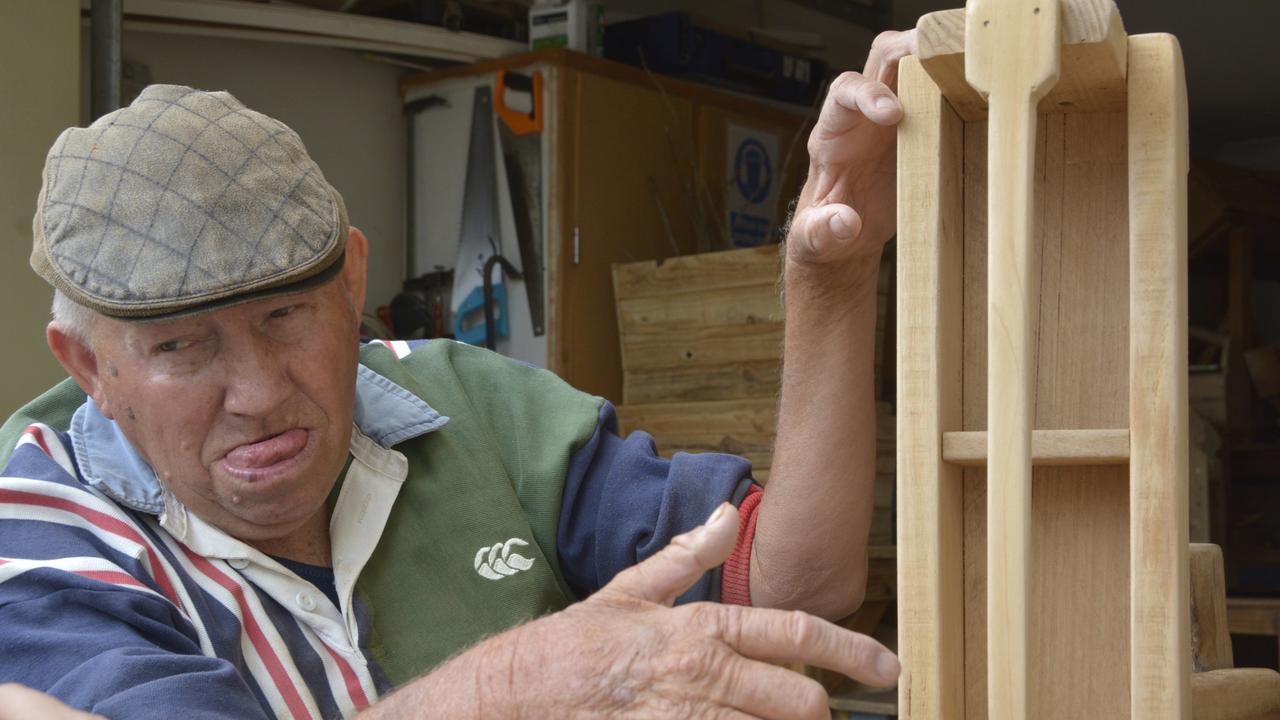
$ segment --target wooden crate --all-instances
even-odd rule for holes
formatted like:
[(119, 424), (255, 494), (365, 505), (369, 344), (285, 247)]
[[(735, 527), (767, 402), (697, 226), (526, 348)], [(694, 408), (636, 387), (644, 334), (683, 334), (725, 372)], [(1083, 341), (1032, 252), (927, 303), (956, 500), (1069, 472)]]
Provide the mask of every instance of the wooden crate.
[[(623, 405), (776, 397), (779, 387), (783, 334), (783, 309), (779, 289), (781, 262), (777, 245), (694, 255), (674, 259), (613, 265), (613, 272), (623, 372)], [(893, 252), (886, 253), (878, 280), (877, 296), (876, 367), (877, 388), (881, 387), (886, 359), (891, 362), (892, 348), (884, 343), (892, 309)]]

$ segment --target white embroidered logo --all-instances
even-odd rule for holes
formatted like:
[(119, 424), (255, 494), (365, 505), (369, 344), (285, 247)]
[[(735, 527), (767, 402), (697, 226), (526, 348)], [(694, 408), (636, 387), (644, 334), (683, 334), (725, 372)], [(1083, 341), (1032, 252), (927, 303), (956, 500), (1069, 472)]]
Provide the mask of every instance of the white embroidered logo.
[(474, 560), (474, 566), (477, 573), (482, 577), (495, 581), (528, 569), (534, 564), (534, 559), (525, 557), (517, 553), (512, 552), (512, 548), (518, 546), (528, 546), (527, 542), (518, 538), (512, 538), (504, 543), (496, 543), (490, 547), (482, 547), (477, 553)]

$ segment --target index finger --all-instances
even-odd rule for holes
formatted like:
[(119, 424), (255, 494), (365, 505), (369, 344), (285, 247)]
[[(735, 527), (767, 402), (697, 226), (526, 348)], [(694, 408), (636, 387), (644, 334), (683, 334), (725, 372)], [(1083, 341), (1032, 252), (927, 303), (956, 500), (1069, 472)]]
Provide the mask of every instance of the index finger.
[(874, 39), (862, 74), (891, 88), (896, 88), (896, 83), (899, 63), (902, 58), (917, 53), (916, 31), (914, 28), (906, 31), (890, 31), (882, 32)]
[(724, 640), (741, 655), (770, 662), (798, 662), (837, 671), (851, 678), (869, 685), (884, 687), (894, 684), (902, 670), (895, 655), (876, 640), (799, 611), (786, 611), (761, 608), (736, 608), (736, 617), (729, 618)]
[(863, 117), (879, 125), (893, 125), (901, 119), (901, 105), (890, 88), (877, 80), (855, 72), (844, 72), (831, 83), (817, 126), (831, 137), (841, 135), (860, 122)]

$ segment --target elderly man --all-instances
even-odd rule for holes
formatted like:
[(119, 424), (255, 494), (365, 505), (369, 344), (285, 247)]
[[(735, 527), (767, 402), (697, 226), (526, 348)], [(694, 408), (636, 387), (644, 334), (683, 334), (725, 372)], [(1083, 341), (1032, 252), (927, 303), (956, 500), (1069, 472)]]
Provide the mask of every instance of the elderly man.
[(357, 345), (368, 244), (292, 130), (223, 94), (153, 85), (130, 106), (61, 136), (49, 152), (34, 224), (33, 268), (56, 288), (47, 344), (72, 378), (22, 409), (0, 432), (0, 452), (9, 456), (0, 489), (0, 680), (12, 684), (0, 696), (32, 708), (65, 705), (118, 717), (472, 717), (825, 717), (826, 696), (814, 681), (769, 663), (787, 661), (822, 665), (874, 684), (892, 683), (900, 668), (881, 645), (816, 618), (839, 618), (856, 608), (864, 591), (874, 449), (871, 344), (878, 256), (894, 225), (894, 130), (902, 111), (892, 91), (898, 59), (913, 48), (911, 33), (879, 37), (863, 74), (847, 73), (834, 84), (809, 142), (811, 166), (786, 247), (786, 355), (774, 471), (767, 493), (752, 483), (747, 462), (724, 455), (656, 457), (647, 436), (617, 437), (609, 403), (574, 391), (550, 374), (450, 341)]

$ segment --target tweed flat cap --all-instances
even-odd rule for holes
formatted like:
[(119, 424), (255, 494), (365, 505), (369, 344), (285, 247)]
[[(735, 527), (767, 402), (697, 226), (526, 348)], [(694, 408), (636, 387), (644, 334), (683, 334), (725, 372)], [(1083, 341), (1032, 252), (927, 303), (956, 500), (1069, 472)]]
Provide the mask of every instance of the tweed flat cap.
[(109, 316), (127, 319), (163, 319), (318, 286), (339, 272), (349, 231), (344, 202), (307, 153), (299, 136), (283, 123), (246, 108), (229, 93), (200, 91), (181, 86), (152, 85), (129, 106), (103, 116), (87, 128), (70, 128), (62, 133), (48, 152), (35, 217), (31, 268), (75, 302)]

